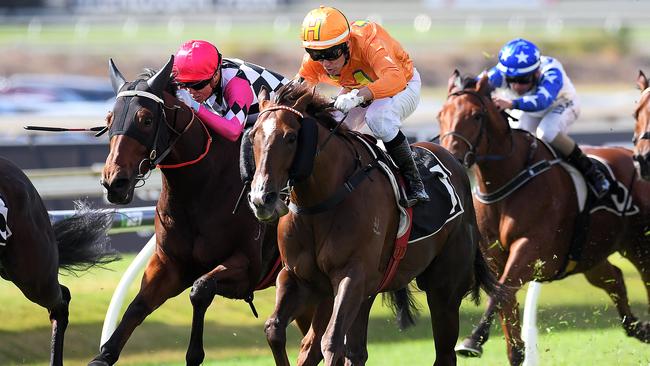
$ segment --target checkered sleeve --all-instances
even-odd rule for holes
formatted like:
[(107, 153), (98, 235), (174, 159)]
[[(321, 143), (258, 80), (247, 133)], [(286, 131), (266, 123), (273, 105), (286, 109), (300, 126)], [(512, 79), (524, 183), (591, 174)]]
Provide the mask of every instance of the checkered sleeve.
[(241, 125), (245, 122), (248, 116), (249, 111), (254, 99), (253, 92), (250, 82), (244, 77), (240, 77), (239, 75), (232, 78), (224, 88), (224, 97), (227, 107), (224, 117), (229, 120), (236, 119)]

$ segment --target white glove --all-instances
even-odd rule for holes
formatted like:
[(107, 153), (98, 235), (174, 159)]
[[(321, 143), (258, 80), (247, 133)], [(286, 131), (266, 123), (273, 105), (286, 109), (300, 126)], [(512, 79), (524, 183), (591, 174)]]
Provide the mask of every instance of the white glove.
[(185, 89), (180, 89), (176, 91), (176, 97), (181, 101), (192, 109), (196, 112), (198, 112), (199, 111), (200, 103), (194, 100), (189, 92)]
[(359, 91), (358, 89), (354, 89), (349, 92), (338, 96), (334, 104), (334, 107), (344, 113), (348, 112), (353, 108), (359, 105), (364, 102), (364, 98), (362, 96), (358, 96)]

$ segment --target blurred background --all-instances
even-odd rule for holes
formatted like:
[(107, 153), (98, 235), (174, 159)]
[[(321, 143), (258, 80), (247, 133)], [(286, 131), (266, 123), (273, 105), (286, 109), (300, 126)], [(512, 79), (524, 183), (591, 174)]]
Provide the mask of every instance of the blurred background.
[[(81, 194), (99, 200), (101, 196), (97, 173), (106, 155), (106, 135), (99, 139), (84, 133), (33, 133), (24, 131), (21, 126), (29, 124), (65, 127), (101, 126), (114, 101), (107, 75), (108, 58), (113, 58), (127, 79), (132, 79), (146, 67), (160, 68), (186, 39), (205, 39), (214, 42), (226, 57), (235, 57), (266, 66), (290, 77), (296, 74), (303, 54), (298, 37), (301, 20), (308, 11), (321, 1), (269, 0), (2, 0), (0, 5), (0, 154), (14, 160), (24, 169), (38, 169), (91, 167), (94, 175), (90, 177), (78, 171), (58, 171), (66, 183), (71, 174), (77, 174), (73, 186), (46, 178), (36, 185), (48, 199), (49, 209), (71, 208), (68, 193)], [(456, 67), (463, 73), (476, 74), (495, 64), (498, 51), (506, 41), (519, 36), (535, 41), (544, 54), (558, 58), (577, 87), (583, 102), (582, 116), (570, 130), (581, 143), (626, 145), (630, 140), (638, 70), (644, 68), (650, 59), (650, 44), (645, 41), (650, 33), (650, 1), (475, 0), (373, 0), (369, 1), (332, 1), (327, 4), (340, 8), (350, 20), (369, 19), (382, 23), (412, 56), (423, 78), (423, 93), (420, 108), (405, 122), (404, 130), (411, 139), (424, 140), (437, 134), (436, 115), (445, 97), (447, 79)], [(138, 199), (132, 205), (152, 204), (157, 196), (155, 178), (138, 191)]]
[[(25, 169), (51, 210), (72, 209), (72, 199), (85, 198), (107, 207), (98, 176), (108, 152), (106, 135), (96, 139), (91, 133), (40, 133), (23, 130), (23, 126), (86, 127), (101, 126), (115, 99), (108, 78), (108, 60), (112, 57), (128, 81), (147, 68), (160, 68), (186, 39), (206, 39), (217, 45), (225, 57), (234, 57), (257, 63), (291, 77), (296, 74), (303, 54), (298, 35), (302, 19), (309, 10), (322, 4), (338, 7), (352, 20), (367, 19), (379, 22), (409, 51), (423, 79), (422, 101), (416, 112), (404, 122), (404, 131), (412, 141), (429, 139), (437, 134), (436, 116), (446, 96), (447, 79), (457, 67), (463, 74), (476, 74), (496, 64), (499, 48), (511, 38), (524, 37), (536, 43), (544, 54), (560, 59), (582, 98), (582, 117), (569, 129), (574, 138), (584, 144), (630, 146), (634, 121), (632, 116), (639, 93), (635, 81), (640, 69), (650, 69), (650, 1), (611, 0), (403, 0), (341, 1), (251, 0), (0, 0), (0, 153)], [(586, 285), (582, 277), (572, 277), (558, 285), (550, 285), (541, 301), (542, 360), (545, 365), (605, 364), (638, 365), (650, 362), (647, 346), (626, 338), (606, 295)], [(273, 291), (258, 296), (261, 319), (253, 319), (244, 303), (219, 300), (219, 310), (208, 313), (206, 332), (207, 354), (222, 365), (268, 365), (272, 360), (261, 331), (263, 319), (273, 306)], [(0, 320), (0, 364), (47, 364), (49, 325), (44, 310), (28, 302), (11, 285), (0, 281)], [(102, 319), (112, 291), (132, 257), (102, 275), (63, 279), (73, 289), (72, 318), (66, 345), (68, 364), (86, 364), (96, 351)], [(186, 294), (168, 302), (138, 330), (126, 348), (120, 364), (183, 364), (190, 311)], [(371, 319), (370, 364), (431, 364), (433, 358), (426, 312), (415, 331), (397, 334), (389, 310), (378, 305)], [(125, 253), (138, 251), (152, 233), (145, 227), (141, 232), (113, 235), (113, 245)], [(628, 265), (624, 269), (631, 288), (630, 297), (637, 313), (644, 317), (647, 306), (638, 274)], [(132, 207), (155, 205), (160, 187), (160, 177), (154, 174), (137, 192)], [(503, 340), (497, 332), (482, 361), (462, 361), (464, 365), (506, 364)], [(483, 309), (466, 305), (460, 335), (466, 334), (478, 319)], [(297, 344), (297, 332), (292, 332), (289, 344)]]

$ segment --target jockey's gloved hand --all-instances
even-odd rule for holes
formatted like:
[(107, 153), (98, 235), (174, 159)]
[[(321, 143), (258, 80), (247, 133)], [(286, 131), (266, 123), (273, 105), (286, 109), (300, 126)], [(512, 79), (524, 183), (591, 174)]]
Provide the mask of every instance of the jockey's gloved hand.
[(344, 113), (347, 113), (348, 111), (364, 102), (364, 98), (362, 96), (358, 96), (359, 91), (358, 89), (354, 89), (349, 92), (344, 94), (339, 95), (334, 103), (334, 107)]
[(176, 97), (181, 101), (188, 106), (197, 113), (199, 111), (200, 103), (194, 100), (188, 90), (184, 89), (180, 89), (176, 91)]

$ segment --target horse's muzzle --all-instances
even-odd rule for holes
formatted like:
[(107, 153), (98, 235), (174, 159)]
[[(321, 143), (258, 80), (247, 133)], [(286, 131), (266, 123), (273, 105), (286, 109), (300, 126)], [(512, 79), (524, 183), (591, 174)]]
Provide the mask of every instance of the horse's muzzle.
[(264, 222), (274, 221), (280, 217), (288, 213), (288, 206), (279, 198), (279, 194), (276, 192), (264, 192), (262, 193), (250, 193), (248, 197), (249, 201), (249, 205), (254, 213), (257, 219)]
[(134, 180), (122, 177), (115, 177), (107, 181), (103, 179), (100, 182), (106, 190), (107, 194), (107, 198), (111, 203), (116, 204), (127, 204), (131, 202), (133, 198), (134, 186)]

